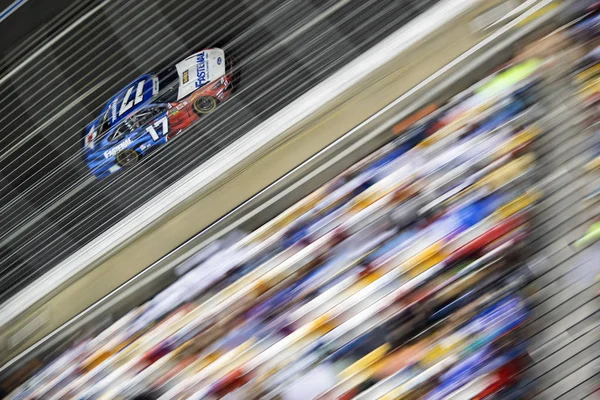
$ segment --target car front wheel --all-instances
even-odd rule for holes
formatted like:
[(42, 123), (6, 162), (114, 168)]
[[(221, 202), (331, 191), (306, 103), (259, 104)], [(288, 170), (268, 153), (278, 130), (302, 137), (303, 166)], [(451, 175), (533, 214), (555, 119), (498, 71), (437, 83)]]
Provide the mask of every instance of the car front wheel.
[(139, 155), (136, 150), (129, 149), (125, 149), (125, 150), (118, 152), (115, 157), (117, 164), (122, 167), (126, 167), (130, 166), (134, 164), (138, 161), (139, 157)]
[(207, 114), (212, 112), (216, 109), (217, 105), (217, 101), (215, 98), (207, 96), (202, 96), (195, 100), (193, 104), (193, 108), (196, 113), (202, 115)]

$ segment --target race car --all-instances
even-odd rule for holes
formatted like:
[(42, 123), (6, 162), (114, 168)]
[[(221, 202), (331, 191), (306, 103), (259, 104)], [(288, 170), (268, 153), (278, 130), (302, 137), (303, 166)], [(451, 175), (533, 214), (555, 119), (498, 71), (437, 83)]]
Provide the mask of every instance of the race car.
[(204, 115), (212, 112), (231, 95), (233, 87), (232, 59), (226, 59), (223, 49), (211, 48), (195, 53), (173, 66), (155, 74), (147, 74), (140, 77), (124, 88), (105, 105), (99, 116), (86, 127), (84, 134), (84, 150), (86, 162), (94, 175), (99, 178), (104, 178), (126, 167), (132, 166), (143, 157), (168, 142)]

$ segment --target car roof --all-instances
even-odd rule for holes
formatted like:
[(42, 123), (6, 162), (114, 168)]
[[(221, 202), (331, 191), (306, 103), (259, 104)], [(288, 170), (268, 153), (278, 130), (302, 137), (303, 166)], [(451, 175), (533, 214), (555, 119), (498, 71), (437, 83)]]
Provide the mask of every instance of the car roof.
[[(103, 108), (100, 114), (100, 118), (102, 118), (108, 114), (109, 118), (109, 126), (113, 127), (117, 125), (123, 120), (132, 114), (150, 101), (154, 95), (153, 84), (155, 76), (152, 74), (145, 74), (132, 81), (110, 99)], [(137, 99), (136, 95), (137, 87), (140, 82), (144, 82), (144, 87), (142, 100), (138, 103), (135, 102)], [(131, 107), (127, 109), (122, 105), (134, 101)], [(125, 97), (129, 94), (128, 102), (124, 102)]]

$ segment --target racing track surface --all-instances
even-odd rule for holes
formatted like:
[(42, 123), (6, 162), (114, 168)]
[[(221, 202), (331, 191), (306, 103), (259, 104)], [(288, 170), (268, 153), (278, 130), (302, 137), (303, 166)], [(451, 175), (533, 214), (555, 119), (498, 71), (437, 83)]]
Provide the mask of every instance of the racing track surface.
[[(80, 2), (80, 8), (69, 21), (60, 20), (52, 33), (69, 32), (52, 43), (33, 36), (28, 47), (7, 57), (0, 67), (0, 302), (7, 298), (217, 152), (253, 128), (304, 92), (433, 4), (437, 0), (247, 0), (214, 2), (209, 0), (88, 0)], [(207, 47), (221, 47), (236, 57), (241, 76), (232, 99), (160, 151), (133, 168), (101, 181), (92, 177), (82, 157), (80, 132), (113, 94), (135, 78), (160, 66), (173, 63), (193, 52)], [(40, 54), (28, 65), (20, 62), (38, 49)]]

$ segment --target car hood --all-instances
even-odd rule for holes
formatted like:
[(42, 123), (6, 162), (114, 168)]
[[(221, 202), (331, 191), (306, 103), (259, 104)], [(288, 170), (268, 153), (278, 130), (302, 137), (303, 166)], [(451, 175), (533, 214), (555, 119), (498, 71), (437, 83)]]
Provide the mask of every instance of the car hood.
[(192, 55), (176, 65), (179, 78), (179, 85), (178, 100), (180, 100), (208, 83), (216, 80), (225, 74), (225, 58), (223, 49), (208, 49)]

